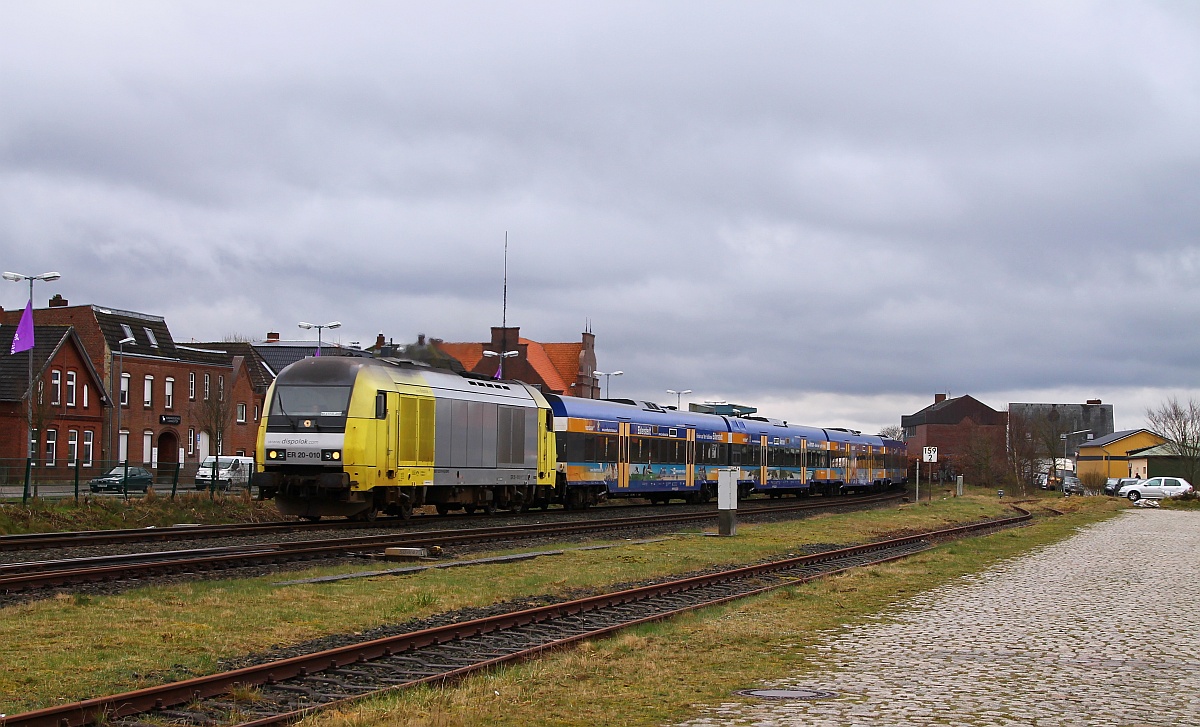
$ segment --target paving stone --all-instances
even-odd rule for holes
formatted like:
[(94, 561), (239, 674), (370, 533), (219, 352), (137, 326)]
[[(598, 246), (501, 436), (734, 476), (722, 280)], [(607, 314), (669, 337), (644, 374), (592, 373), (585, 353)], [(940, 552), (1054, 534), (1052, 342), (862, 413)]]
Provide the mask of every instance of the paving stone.
[(893, 614), (848, 628), (816, 635), (813, 644), (792, 647), (806, 651), (813, 667), (785, 679), (764, 674), (764, 688), (834, 690), (844, 695), (836, 700), (725, 703), (687, 722), (682, 727), (792, 727), (822, 725), (1008, 727), (1081, 725), (1104, 727), (1200, 725), (1200, 625), (1191, 613), (1200, 600), (1200, 513), (1145, 509), (1127, 512), (1107, 522), (1084, 528), (1074, 537), (905, 602)]

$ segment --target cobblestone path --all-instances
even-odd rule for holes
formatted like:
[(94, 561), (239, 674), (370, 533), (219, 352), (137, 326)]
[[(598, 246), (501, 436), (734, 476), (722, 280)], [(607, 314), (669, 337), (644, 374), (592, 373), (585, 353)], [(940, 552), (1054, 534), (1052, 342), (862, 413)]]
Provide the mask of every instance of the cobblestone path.
[(892, 618), (817, 636), (812, 647), (816, 668), (789, 679), (768, 682), (765, 687), (831, 690), (841, 694), (837, 699), (723, 704), (684, 724), (688, 727), (735, 726), (957, 725), (975, 727), (998, 727), (1079, 725), (1113, 727), (1200, 725), (1200, 513), (1140, 509), (1085, 529), (1070, 539), (911, 600)]

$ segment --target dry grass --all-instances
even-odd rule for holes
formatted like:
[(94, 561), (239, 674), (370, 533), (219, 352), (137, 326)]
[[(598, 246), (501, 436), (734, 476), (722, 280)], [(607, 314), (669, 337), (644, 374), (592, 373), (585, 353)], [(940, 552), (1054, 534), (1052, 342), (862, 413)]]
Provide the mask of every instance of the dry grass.
[[(992, 500), (965, 498), (851, 515), (831, 515), (789, 523), (740, 527), (737, 538), (708, 538), (685, 534), (658, 542), (598, 551), (579, 551), (531, 561), (329, 583), (279, 587), (277, 577), (148, 588), (113, 597), (65, 597), (0, 610), (0, 702), (0, 712), (11, 713), (218, 670), (217, 660), (330, 634), (356, 631), (449, 610), (546, 593), (566, 593), (794, 552), (807, 543), (861, 542), (899, 531), (924, 529), (1000, 513)], [(675, 715), (692, 700), (704, 702), (720, 692), (683, 673), (729, 670), (716, 652), (774, 651), (766, 646), (788, 630), (812, 628), (812, 613), (877, 607), (920, 588), (930, 555), (875, 570), (908, 574), (900, 578), (855, 574), (768, 598), (767, 603), (784, 603), (791, 614), (782, 625), (747, 608), (775, 615), (776, 609), (756, 605), (727, 610), (713, 623), (725, 626), (737, 649), (714, 645), (710, 622), (697, 616), (638, 631), (486, 677), (469, 680), (460, 690), (417, 690), (399, 699), (398, 711), (382, 719), (391, 724), (475, 724), (507, 720), (506, 714), (548, 714), (548, 723), (601, 724), (643, 723), (604, 720), (618, 714), (607, 694), (646, 695), (632, 700), (631, 715)], [(1013, 536), (998, 536), (1015, 551), (1039, 542), (1028, 528)], [(1115, 508), (1097, 507), (1080, 515), (1052, 520), (1041, 526), (1102, 516)], [(349, 724), (379, 713), (374, 709), (345, 716)], [(307, 576), (354, 570), (325, 568), (308, 571)], [(872, 598), (863, 599), (863, 582), (872, 585)], [(775, 657), (784, 665), (793, 658), (781, 651)], [(1087, 497), (1098, 506), (1110, 501)]]

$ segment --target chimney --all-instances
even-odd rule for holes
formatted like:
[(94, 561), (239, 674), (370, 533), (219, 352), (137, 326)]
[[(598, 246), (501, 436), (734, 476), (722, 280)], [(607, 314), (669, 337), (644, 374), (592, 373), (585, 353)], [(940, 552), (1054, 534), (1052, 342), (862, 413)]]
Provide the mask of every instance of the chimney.
[(1102, 404), (1102, 400), (1100, 399), (1090, 399), (1085, 402), (1089, 405), (1100, 405)]
[(418, 335), (417, 344), (420, 346), (425, 346), (425, 341), (426, 337), (424, 333), (419, 333)]
[(934, 403), (936, 404), (941, 403), (945, 401), (948, 395), (942, 393), (935, 394)]
[(381, 352), (386, 342), (382, 331), (377, 334), (375, 345), (375, 349)]
[(56, 294), (48, 301), (48, 307), (52, 308), (63, 307), (68, 307), (68, 300), (62, 297), (61, 294)]
[(277, 332), (267, 332), (266, 337), (266, 342), (279, 342), (280, 338), (280, 334)]

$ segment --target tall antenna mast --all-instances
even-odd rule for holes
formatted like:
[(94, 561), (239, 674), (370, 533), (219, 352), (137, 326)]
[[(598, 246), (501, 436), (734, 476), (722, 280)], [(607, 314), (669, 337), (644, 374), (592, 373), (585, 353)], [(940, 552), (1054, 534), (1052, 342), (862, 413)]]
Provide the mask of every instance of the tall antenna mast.
[(508, 234), (506, 230), (505, 235), (503, 265), (503, 286), (502, 309), (502, 316), (503, 340), (504, 350), (507, 350), (506, 335), (506, 329), (507, 285), (507, 260)]
[(505, 236), (503, 262), (503, 282), (502, 305), (502, 345), (500, 353), (498, 373), (498, 378), (502, 378), (503, 364), (505, 355), (509, 349), (507, 345), (507, 325), (506, 320), (507, 298), (507, 262), (508, 232), (505, 230)]

